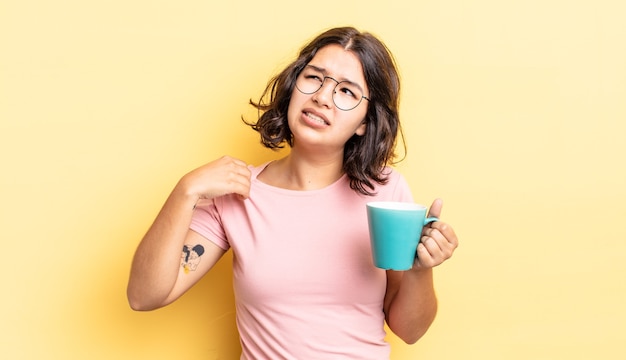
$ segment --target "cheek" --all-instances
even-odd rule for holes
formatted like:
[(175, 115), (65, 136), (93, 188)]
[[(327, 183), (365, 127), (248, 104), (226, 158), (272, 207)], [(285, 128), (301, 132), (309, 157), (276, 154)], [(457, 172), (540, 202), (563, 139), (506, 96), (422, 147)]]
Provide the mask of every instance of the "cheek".
[(292, 101), (289, 106), (288, 108), (287, 115), (287, 122), (290, 128), (294, 125), (293, 124), (294, 119), (296, 119), (298, 115), (298, 107), (294, 105), (294, 102)]
[(294, 88), (289, 103), (287, 114), (288, 118), (288, 122), (290, 122), (297, 117), (300, 111), (302, 103), (303, 103), (305, 99), (303, 99), (303, 94), (302, 94)]

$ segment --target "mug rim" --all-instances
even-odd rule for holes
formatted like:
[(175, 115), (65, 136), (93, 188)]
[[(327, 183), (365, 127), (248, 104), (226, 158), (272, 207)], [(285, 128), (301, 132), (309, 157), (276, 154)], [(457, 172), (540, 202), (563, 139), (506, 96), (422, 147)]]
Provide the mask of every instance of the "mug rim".
[(422, 210), (426, 209), (426, 206), (416, 203), (409, 202), (391, 201), (375, 201), (373, 202), (368, 202), (366, 205), (369, 207), (383, 209), (394, 210), (407, 211)]

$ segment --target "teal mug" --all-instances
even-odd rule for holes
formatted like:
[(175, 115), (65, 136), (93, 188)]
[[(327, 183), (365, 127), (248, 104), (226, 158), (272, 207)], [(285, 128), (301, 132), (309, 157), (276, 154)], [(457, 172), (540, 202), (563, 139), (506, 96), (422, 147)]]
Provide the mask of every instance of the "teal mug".
[(439, 219), (435, 217), (427, 217), (427, 208), (420, 204), (397, 202), (370, 202), (366, 205), (373, 260), (376, 267), (388, 270), (402, 271), (411, 269), (416, 257), (417, 246), (421, 238), (422, 230), (425, 225)]

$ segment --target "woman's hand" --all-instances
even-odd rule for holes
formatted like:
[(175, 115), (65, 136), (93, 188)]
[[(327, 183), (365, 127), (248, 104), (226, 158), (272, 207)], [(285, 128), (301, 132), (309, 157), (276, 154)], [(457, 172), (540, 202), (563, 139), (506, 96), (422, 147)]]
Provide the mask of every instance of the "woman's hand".
[(228, 194), (237, 194), (243, 199), (248, 198), (250, 189), (251, 179), (251, 173), (245, 162), (228, 156), (224, 156), (192, 171), (181, 178), (179, 185), (183, 190), (186, 195), (195, 197), (197, 199), (209, 199)]
[[(421, 240), (417, 248), (417, 257), (413, 267), (415, 269), (419, 269), (432, 268), (439, 265), (451, 257), (453, 253), (458, 246), (458, 239), (453, 229), (449, 224), (439, 221), (435, 221), (424, 227)], [(431, 206), (429, 212), (428, 216), (440, 217), (443, 201), (440, 199), (436, 199)]]

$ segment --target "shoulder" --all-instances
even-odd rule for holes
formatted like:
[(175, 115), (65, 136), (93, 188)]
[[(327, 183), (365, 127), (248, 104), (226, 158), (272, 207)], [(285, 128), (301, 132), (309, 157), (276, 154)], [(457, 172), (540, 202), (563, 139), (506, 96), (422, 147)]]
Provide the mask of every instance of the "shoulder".
[(386, 200), (408, 201), (407, 200), (412, 201), (412, 197), (410, 187), (405, 177), (399, 172), (393, 168), (389, 167), (386, 167), (383, 173), (386, 178), (386, 183), (382, 184), (376, 184), (375, 190), (377, 194), (376, 196)]
[(386, 183), (380, 186), (383, 187), (391, 187), (393, 188), (399, 186), (408, 187), (407, 181), (403, 174), (391, 167), (384, 167), (383, 174), (386, 178)]
[(253, 178), (255, 178), (272, 162), (270, 161), (257, 165), (248, 165), (248, 169), (250, 170), (252, 179)]
[(383, 171), (383, 174), (388, 178), (390, 182), (393, 181), (404, 181), (404, 177), (400, 172), (395, 169), (391, 167), (387, 166)]

